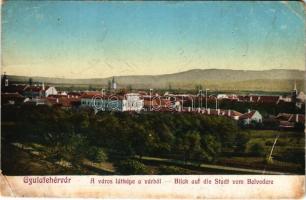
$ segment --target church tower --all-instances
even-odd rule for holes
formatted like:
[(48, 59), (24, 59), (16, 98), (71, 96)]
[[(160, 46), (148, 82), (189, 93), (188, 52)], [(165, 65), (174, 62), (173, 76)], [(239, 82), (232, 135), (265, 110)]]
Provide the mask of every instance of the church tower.
[(112, 90), (116, 90), (117, 88), (117, 82), (116, 84), (115, 79), (113, 76), (111, 84)]
[(292, 102), (294, 102), (295, 103), (297, 99), (298, 91), (297, 90), (296, 81), (295, 81), (293, 90), (292, 91), (291, 96)]
[(1, 83), (3, 88), (4, 85), (4, 87), (8, 87), (9, 83), (9, 80), (5, 72), (4, 73), (2, 79), (2, 83)]

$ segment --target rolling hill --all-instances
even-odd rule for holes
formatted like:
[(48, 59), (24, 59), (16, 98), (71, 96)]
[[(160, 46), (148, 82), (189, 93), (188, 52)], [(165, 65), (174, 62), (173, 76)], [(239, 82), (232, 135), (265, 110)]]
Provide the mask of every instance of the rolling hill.
[[(167, 88), (171, 85), (172, 88), (176, 88), (191, 89), (195, 87), (195, 85), (199, 84), (212, 89), (226, 89), (230, 90), (237, 89), (242, 90), (287, 91), (288, 89), (292, 89), (293, 82), (297, 81), (298, 86), (302, 89), (304, 89), (305, 71), (297, 70), (286, 70), (276, 69), (260, 71), (252, 70), (236, 70), (214, 69), (194, 69), (192, 70), (171, 74), (157, 75), (142, 75), (120, 76), (115, 76), (115, 78), (119, 88), (130, 86), (134, 88)], [(105, 78), (83, 79), (68, 79), (62, 78), (40, 77), (32, 77), (34, 82), (44, 82), (48, 84), (63, 85), (81, 85), (86, 86), (90, 85), (106, 87), (107, 83), (113, 77)], [(14, 82), (27, 82), (30, 77), (20, 76), (8, 76)]]

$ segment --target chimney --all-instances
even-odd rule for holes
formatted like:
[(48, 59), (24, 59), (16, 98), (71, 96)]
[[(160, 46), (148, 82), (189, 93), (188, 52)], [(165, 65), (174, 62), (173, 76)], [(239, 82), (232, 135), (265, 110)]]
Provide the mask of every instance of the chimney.
[(296, 114), (296, 119), (295, 120), (297, 124), (299, 121), (299, 114)]
[(231, 114), (231, 110), (228, 110), (228, 115), (230, 118)]

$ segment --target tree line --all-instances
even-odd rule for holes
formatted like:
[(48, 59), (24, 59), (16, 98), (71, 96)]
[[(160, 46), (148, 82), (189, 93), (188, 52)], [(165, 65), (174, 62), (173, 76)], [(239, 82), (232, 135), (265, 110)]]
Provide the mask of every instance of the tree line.
[(225, 117), (219, 116), (211, 116), (199, 115), (195, 113), (152, 113), (104, 112), (100, 112), (96, 114), (91, 110), (67, 110), (45, 106), (32, 106), (24, 105), (20, 107), (12, 106), (4, 106), (2, 109), (2, 122), (7, 125), (2, 125), (2, 136), (5, 141), (11, 142), (15, 141), (22, 142), (29, 142), (42, 144), (49, 149), (47, 157), (51, 159), (58, 160), (64, 159), (69, 161), (77, 167), (81, 167), (82, 159), (86, 158), (98, 162), (108, 159), (114, 160), (146, 156), (165, 157), (187, 161), (202, 162), (213, 162), (217, 160), (221, 152), (225, 150), (233, 151), (244, 147), (248, 139), (241, 139), (240, 129), (235, 121)]

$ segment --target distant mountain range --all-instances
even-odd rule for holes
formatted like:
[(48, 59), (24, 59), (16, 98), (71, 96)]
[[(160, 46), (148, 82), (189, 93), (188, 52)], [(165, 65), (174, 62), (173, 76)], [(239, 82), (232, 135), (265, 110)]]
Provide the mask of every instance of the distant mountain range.
[[(120, 76), (115, 76), (115, 79), (119, 88), (129, 86), (140, 89), (149, 88), (174, 88), (191, 89), (200, 84), (211, 89), (228, 90), (234, 90), (236, 89), (241, 90), (288, 91), (288, 89), (292, 89), (294, 81), (296, 81), (300, 89), (304, 90), (305, 71), (299, 70), (290, 70), (276, 69), (260, 71), (250, 70), (238, 70), (216, 69), (195, 69), (177, 73), (160, 75), (142, 75)], [(80, 79), (52, 78), (50, 77), (32, 77), (34, 82), (44, 82), (48, 84), (63, 85), (77, 85), (90, 86), (88, 85), (106, 87), (108, 81), (112, 79), (112, 77), (106, 78)], [(8, 76), (14, 82), (27, 82), (30, 77), (20, 76)]]

